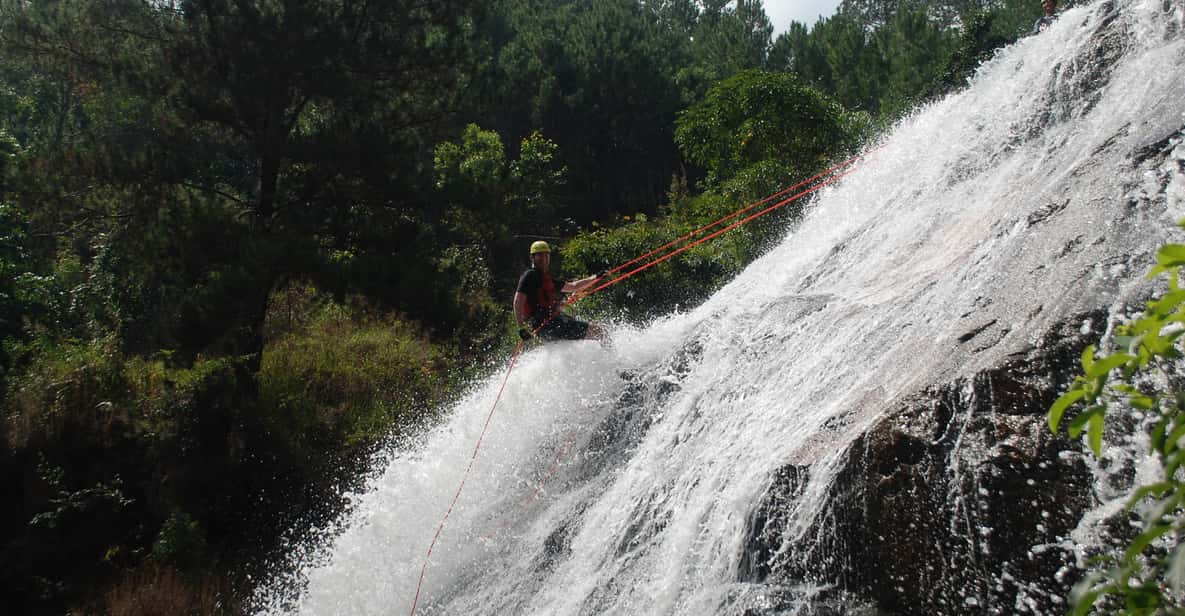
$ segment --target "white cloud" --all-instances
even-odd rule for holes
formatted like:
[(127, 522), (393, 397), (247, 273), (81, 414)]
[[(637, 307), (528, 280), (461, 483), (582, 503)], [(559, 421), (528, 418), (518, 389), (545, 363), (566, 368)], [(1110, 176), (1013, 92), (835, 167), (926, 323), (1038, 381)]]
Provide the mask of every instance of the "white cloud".
[(834, 14), (841, 0), (764, 0), (763, 5), (774, 27), (774, 36), (784, 32), (792, 21), (797, 21), (805, 24), (809, 27), (813, 26), (820, 16), (829, 17)]

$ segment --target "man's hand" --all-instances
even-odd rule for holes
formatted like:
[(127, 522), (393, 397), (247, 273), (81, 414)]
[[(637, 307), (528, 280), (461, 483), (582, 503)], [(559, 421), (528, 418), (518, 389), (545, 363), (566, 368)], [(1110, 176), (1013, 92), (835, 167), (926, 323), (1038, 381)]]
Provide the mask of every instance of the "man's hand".
[(525, 327), (521, 327), (519, 331), (519, 335), (521, 339), (525, 342), (529, 341), (535, 337), (531, 330)]

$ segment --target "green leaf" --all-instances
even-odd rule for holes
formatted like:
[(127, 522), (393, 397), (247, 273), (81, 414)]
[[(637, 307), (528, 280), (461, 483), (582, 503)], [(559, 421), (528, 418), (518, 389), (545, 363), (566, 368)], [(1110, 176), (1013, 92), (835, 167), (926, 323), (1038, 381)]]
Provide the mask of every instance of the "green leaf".
[(1142, 486), (1133, 492), (1128, 502), (1128, 508), (1134, 508), (1139, 502), (1148, 497), (1161, 498), (1165, 494), (1173, 490), (1174, 488), (1173, 484), (1169, 482), (1159, 482)]
[(1087, 346), (1082, 353), (1081, 358), (1081, 363), (1085, 372), (1090, 370), (1094, 362), (1094, 356), (1096, 347), (1092, 344)]
[(1073, 606), (1072, 616), (1084, 616), (1088, 614), (1099, 597), (1113, 589), (1111, 583), (1098, 588), (1096, 585), (1102, 575), (1097, 572), (1093, 572), (1073, 587), (1070, 598)]
[(1166, 533), (1172, 530), (1172, 526), (1168, 524), (1156, 524), (1135, 538), (1128, 547), (1125, 553), (1125, 560), (1130, 561), (1140, 555), (1152, 542), (1161, 537)]
[(1151, 360), (1151, 354), (1149, 350), (1142, 344), (1138, 348), (1139, 364), (1141, 368), (1147, 367)]
[(1096, 378), (1107, 375), (1112, 369), (1116, 368), (1136, 359), (1135, 356), (1125, 353), (1118, 353), (1104, 357), (1098, 361), (1093, 363), (1091, 367), (1087, 369), (1086, 374), (1087, 378)]
[(1156, 300), (1149, 302), (1148, 307), (1156, 312), (1157, 314), (1166, 315), (1185, 302), (1185, 291), (1177, 290), (1168, 293)]
[(1155, 400), (1148, 396), (1138, 393), (1131, 394), (1130, 402), (1133, 407), (1143, 410), (1152, 410), (1155, 406)]
[(1100, 413), (1090, 418), (1089, 424), (1088, 439), (1091, 448), (1096, 457), (1101, 457), (1102, 438), (1104, 423), (1104, 414)]
[(1069, 406), (1083, 397), (1087, 393), (1081, 389), (1072, 389), (1061, 395), (1053, 404), (1048, 414), (1048, 421), (1051, 432), (1056, 434), (1060, 423), (1065, 411)]
[(1161, 450), (1165, 454), (1167, 455), (1177, 448), (1181, 438), (1185, 436), (1185, 424), (1180, 424), (1171, 432), (1165, 441)]
[(1169, 418), (1164, 418), (1156, 423), (1150, 432), (1150, 442), (1153, 451), (1160, 451), (1163, 446), (1165, 436), (1169, 422)]
[[(1181, 464), (1181, 449), (1176, 449), (1170, 454), (1165, 455), (1163, 460), (1164, 474), (1165, 477), (1174, 477)], [(1166, 448), (1168, 446), (1166, 442)]]
[(1125, 592), (1125, 603), (1130, 614), (1146, 614), (1161, 603), (1161, 598), (1156, 586), (1152, 584), (1146, 583), (1135, 587), (1129, 585)]
[(1161, 320), (1145, 316), (1137, 320), (1129, 325), (1128, 329), (1131, 334), (1137, 336), (1159, 330), (1161, 322)]
[(1096, 405), (1088, 408), (1073, 418), (1070, 423), (1068, 431), (1071, 438), (1078, 438), (1092, 418), (1097, 415), (1101, 415), (1106, 408), (1100, 405)]
[(1176, 266), (1185, 265), (1185, 245), (1177, 244), (1167, 244), (1159, 249), (1157, 253), (1157, 260), (1158, 266), (1167, 268)]
[(1098, 396), (1104, 392), (1107, 382), (1107, 377), (1105, 373), (1096, 377), (1088, 383), (1089, 391), (1094, 392), (1094, 399), (1097, 400)]

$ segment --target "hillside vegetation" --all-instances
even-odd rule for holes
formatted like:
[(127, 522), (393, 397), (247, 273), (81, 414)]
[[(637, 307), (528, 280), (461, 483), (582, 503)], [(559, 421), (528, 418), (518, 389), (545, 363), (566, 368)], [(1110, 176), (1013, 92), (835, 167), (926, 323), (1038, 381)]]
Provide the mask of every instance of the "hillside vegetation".
[[(306, 0), (260, 2), (93, 0), (4, 4), (0, 9), (0, 392), (4, 418), (0, 466), (9, 503), (0, 519), (0, 577), (11, 613), (237, 613), (286, 538), (329, 523), (345, 507), (342, 492), (360, 484), (370, 455), (423, 423), (514, 344), (507, 304), (530, 242), (541, 237), (558, 245), (559, 268), (578, 275), (613, 266), (842, 160), (911, 107), (960, 85), (986, 53), (1024, 33), (1041, 11), (1037, 3), (1006, 1), (985, 12), (977, 2), (847, 2), (831, 18), (792, 26), (777, 38), (759, 0), (462, 0), (365, 2)], [(709, 243), (591, 301), (582, 309), (636, 321), (699, 301), (770, 245), (797, 214), (790, 210)]]

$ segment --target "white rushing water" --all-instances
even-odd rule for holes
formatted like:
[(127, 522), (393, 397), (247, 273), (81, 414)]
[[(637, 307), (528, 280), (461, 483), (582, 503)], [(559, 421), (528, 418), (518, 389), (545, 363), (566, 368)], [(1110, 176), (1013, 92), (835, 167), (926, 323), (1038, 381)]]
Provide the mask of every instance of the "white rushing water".
[[(550, 344), (526, 353), (516, 366), (426, 570), (416, 614), (706, 614), (735, 612), (747, 588), (737, 580), (748, 518), (777, 468), (790, 463), (813, 464), (812, 476), (823, 474), (858, 430), (910, 392), (994, 365), (1007, 353), (1024, 348), (1057, 321), (1096, 305), (1124, 302), (1139, 285), (1154, 246), (1172, 236), (1172, 221), (1185, 215), (1185, 177), (1172, 168), (1167, 189), (1126, 169), (1133, 151), (1185, 126), (1185, 53), (1180, 0), (1131, 0), (1068, 9), (1048, 32), (1021, 40), (984, 66), (968, 89), (925, 108), (897, 126), (855, 173), (819, 195), (784, 241), (701, 306), (639, 329), (618, 328), (609, 349), (592, 342)], [(396, 454), (366, 492), (355, 497), (354, 514), (319, 561), (299, 572), (308, 585), (295, 610), (302, 614), (409, 614), (429, 545), (456, 492), (502, 380), (499, 374), (475, 390), (412, 446)], [(982, 326), (996, 344), (973, 353), (958, 338)], [(1122, 25), (1098, 53), (1104, 21), (1115, 19)], [(821, 437), (820, 426), (837, 421), (848, 429)], [(1140, 200), (1147, 191), (1168, 191), (1168, 199)], [(1095, 61), (1108, 52), (1118, 57), (1110, 69)], [(647, 284), (643, 275), (625, 284)]]

